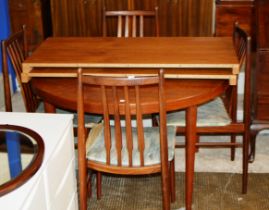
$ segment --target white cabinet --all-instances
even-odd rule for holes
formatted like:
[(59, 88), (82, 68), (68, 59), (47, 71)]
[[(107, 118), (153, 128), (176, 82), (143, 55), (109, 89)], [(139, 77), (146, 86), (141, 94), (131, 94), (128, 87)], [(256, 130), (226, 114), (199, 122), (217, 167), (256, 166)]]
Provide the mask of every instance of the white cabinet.
[(66, 114), (48, 114), (26, 113), (12, 113), (2, 112), (0, 115), (0, 124), (10, 124), (17, 125), (29, 128), (37, 132), (43, 139), (45, 146), (45, 151), (43, 161), (41, 166), (34, 176), (21, 186), (15, 190), (1, 197), (0, 198), (0, 209), (7, 210), (78, 210), (77, 186), (75, 170), (75, 158), (74, 147), (73, 126), (72, 122), (73, 116)]

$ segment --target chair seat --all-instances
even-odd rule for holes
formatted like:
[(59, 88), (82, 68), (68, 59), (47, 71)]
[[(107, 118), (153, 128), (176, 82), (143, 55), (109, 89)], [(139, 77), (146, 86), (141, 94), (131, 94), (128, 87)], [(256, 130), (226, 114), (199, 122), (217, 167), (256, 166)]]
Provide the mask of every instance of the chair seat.
[[(220, 99), (222, 98), (217, 97), (217, 98), (209, 102), (198, 107), (197, 122), (197, 126), (223, 126), (227, 125), (231, 123), (231, 120), (226, 110), (222, 100)], [(167, 125), (172, 126), (185, 126), (185, 115), (186, 111), (182, 109), (182, 111), (167, 113)]]
[[(103, 124), (99, 124), (91, 129), (90, 133), (87, 139), (86, 146), (86, 154), (88, 160), (94, 161), (106, 164), (106, 153), (104, 143), (104, 128)], [(160, 144), (159, 140), (160, 138), (159, 131), (159, 127), (145, 127), (144, 130), (145, 145), (144, 156), (144, 165), (147, 166), (161, 163), (160, 162)], [(174, 126), (167, 127), (168, 143), (168, 160), (171, 161), (174, 157), (175, 138), (176, 130)], [(140, 166), (140, 155), (138, 150), (137, 139), (137, 132), (136, 128), (132, 128), (133, 140), (133, 163), (132, 161), (133, 166)], [(128, 152), (126, 144), (126, 133), (125, 128), (122, 128), (122, 142), (123, 146), (122, 153), (122, 166), (129, 166), (128, 156)], [(111, 161), (111, 165), (117, 165), (117, 154), (116, 150), (114, 134), (115, 130), (114, 127), (111, 127), (111, 158), (110, 156)]]

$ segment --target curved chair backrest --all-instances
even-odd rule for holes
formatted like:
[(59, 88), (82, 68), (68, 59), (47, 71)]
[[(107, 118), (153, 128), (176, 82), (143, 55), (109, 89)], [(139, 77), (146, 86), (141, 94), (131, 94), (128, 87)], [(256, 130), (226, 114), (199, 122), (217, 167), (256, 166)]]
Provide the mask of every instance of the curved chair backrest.
[(21, 91), (25, 106), (27, 112), (35, 112), (38, 105), (38, 100), (33, 93), (30, 83), (22, 83), (21, 79), (22, 67), (22, 63), (28, 55), (27, 41), (26, 36), (26, 28), (24, 25), (21, 30), (13, 34), (7, 39), (2, 42), (3, 67), (3, 72), (5, 95), (5, 99), (6, 111), (12, 111), (12, 104), (11, 99), (9, 79), (8, 68), (8, 57), (12, 64), (13, 68), (15, 72), (18, 83), (21, 88)]
[(114, 19), (112, 18), (116, 19), (117, 23), (117, 37), (144, 37), (145, 33), (144, 34), (145, 28), (145, 21), (148, 17), (155, 21), (155, 36), (159, 36), (159, 26), (158, 11), (158, 7), (155, 7), (155, 10), (151, 11), (134, 10), (130, 11), (106, 11), (104, 8), (103, 15), (103, 36), (107, 36), (107, 29), (108, 25), (107, 22), (109, 18)]
[[(150, 86), (154, 85), (158, 87), (159, 91), (156, 96), (156, 103), (153, 109), (160, 113), (161, 118), (160, 133), (160, 138), (161, 146), (167, 147), (166, 132), (166, 119), (164, 103), (163, 76), (163, 72), (161, 71), (159, 76), (135, 78), (127, 78), (107, 77), (83, 75), (81, 71), (78, 76), (79, 80), (78, 91), (78, 103), (79, 131), (83, 132), (83, 139), (85, 139), (84, 122), (84, 103), (87, 103), (83, 96), (83, 91), (87, 90), (85, 86), (90, 85), (100, 89), (100, 99), (102, 102), (102, 110), (104, 122), (104, 139), (106, 150), (106, 167), (112, 170), (115, 168), (115, 163), (111, 164), (110, 155), (112, 143), (112, 138), (114, 139), (117, 159), (117, 166), (124, 168), (122, 165), (122, 150), (123, 144), (122, 133), (121, 120), (123, 116), (125, 120), (126, 146), (128, 153), (128, 170), (133, 166), (134, 144), (137, 144), (137, 149), (140, 155), (140, 161), (139, 165), (147, 170), (144, 164), (144, 153), (145, 145), (144, 138), (143, 115), (142, 103), (144, 103), (141, 96), (146, 94), (141, 93), (140, 89), (144, 86)], [(131, 122), (133, 116), (136, 120), (136, 131), (137, 141), (132, 138), (133, 134)], [(85, 145), (85, 141), (79, 141), (79, 144), (84, 143), (84, 145), (79, 145), (79, 148), (86, 149)], [(112, 127), (110, 121), (112, 115), (114, 120), (114, 124)], [(113, 129), (114, 136), (111, 136), (111, 129)]]
[(240, 69), (244, 68), (245, 75), (244, 86), (244, 122), (246, 123), (246, 127), (250, 125), (251, 99), (251, 49), (251, 38), (244, 30), (240, 28), (239, 24), (236, 22), (234, 26), (233, 36), (233, 40), (236, 53), (238, 57), (240, 65)]

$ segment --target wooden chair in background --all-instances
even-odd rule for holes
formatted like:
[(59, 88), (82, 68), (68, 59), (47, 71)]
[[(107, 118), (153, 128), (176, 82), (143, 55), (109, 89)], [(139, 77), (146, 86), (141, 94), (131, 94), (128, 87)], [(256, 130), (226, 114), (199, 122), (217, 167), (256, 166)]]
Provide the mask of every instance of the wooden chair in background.
[[(24, 25), (21, 30), (13, 34), (7, 39), (3, 41), (2, 40), (3, 71), (4, 90), (5, 102), (5, 110), (9, 112), (13, 112), (12, 103), (11, 90), (10, 85), (8, 67), (8, 57), (10, 60), (12, 65), (15, 72), (18, 83), (25, 107), (26, 112), (44, 112), (44, 110), (47, 112), (46, 104), (40, 103), (41, 101), (36, 95), (31, 85), (31, 80), (27, 83), (23, 83), (21, 79), (22, 68), (22, 64), (24, 60), (28, 57), (29, 52), (28, 51), (26, 33), (26, 26)], [(89, 127), (93, 124), (97, 123), (101, 121), (101, 116), (95, 115), (85, 116), (87, 123)], [(72, 112), (68, 110), (57, 108), (56, 111), (57, 113), (74, 114), (74, 129), (77, 125), (77, 120), (76, 113)]]
[[(116, 36), (119, 37), (142, 37), (146, 36), (145, 31), (153, 30), (153, 32), (150, 36), (159, 36), (159, 27), (158, 10), (158, 6), (157, 8), (156, 6), (154, 11), (143, 11), (139, 10), (125, 11), (106, 11), (106, 9), (104, 9), (103, 14), (103, 35), (104, 37), (108, 36), (112, 36), (107, 33), (108, 28), (111, 24), (109, 26), (108, 21), (112, 21), (112, 26), (113, 24), (113, 20), (115, 21), (116, 19)], [(154, 21), (154, 25), (154, 27), (145, 29), (145, 21)], [(149, 24), (152, 26), (153, 24)]]
[[(240, 70), (245, 72), (244, 85), (243, 112), (243, 120), (241, 121), (237, 120), (237, 98), (238, 84), (230, 86), (222, 97), (219, 97), (210, 102), (198, 107), (197, 126), (197, 131), (198, 135), (228, 135), (232, 137), (230, 142), (221, 142), (217, 140), (213, 142), (200, 142), (198, 136), (196, 144), (197, 148), (202, 147), (208, 147), (212, 148), (227, 147), (232, 149), (231, 152), (232, 159), (234, 159), (235, 147), (242, 147), (243, 161), (242, 192), (247, 193), (248, 156), (249, 152), (250, 113), (251, 95), (250, 91), (251, 81), (251, 39), (243, 29), (242, 31), (237, 22), (234, 27), (234, 32), (233, 37), (234, 47), (240, 63)], [(176, 112), (167, 113), (167, 125), (172, 125), (177, 127), (177, 134), (181, 135), (185, 133), (185, 111), (180, 111)], [(236, 135), (241, 135), (243, 138), (242, 143), (236, 142)], [(176, 147), (181, 147), (185, 145), (177, 144)]]
[(30, 83), (22, 83), (21, 79), (22, 67), (22, 63), (28, 55), (28, 51), (26, 35), (26, 26), (24, 25), (21, 30), (16, 33), (12, 35), (6, 40), (2, 41), (3, 71), (4, 90), (5, 102), (5, 111), (12, 111), (11, 91), (10, 86), (9, 80), (8, 63), (8, 57), (9, 57), (15, 72), (18, 83), (21, 89), (21, 92), (26, 111), (29, 112), (35, 112), (38, 107), (40, 101), (33, 92), (32, 88)]
[[(166, 127), (166, 115), (164, 99), (164, 82), (162, 69), (159, 76), (130, 78), (125, 78), (83, 75), (82, 69), (78, 70), (78, 116), (79, 120), (78, 129), (78, 150), (79, 168), (80, 206), (82, 210), (86, 209), (87, 203), (87, 193), (91, 195), (91, 178), (88, 178), (89, 184), (87, 188), (87, 169), (91, 169), (95, 171), (115, 174), (128, 175), (139, 175), (156, 173), (161, 172), (163, 201), (163, 209), (170, 209), (170, 186), (171, 188), (171, 201), (175, 201), (174, 147), (175, 139), (175, 127)], [(100, 99), (94, 99), (100, 101), (98, 105), (102, 111), (104, 122), (93, 128), (88, 135), (84, 126), (84, 106), (87, 102), (84, 96), (88, 86), (94, 86), (99, 89), (100, 93)], [(142, 93), (141, 89), (153, 85), (159, 90), (159, 95), (156, 95), (156, 102), (152, 106), (152, 110), (159, 110), (160, 118), (160, 127), (143, 127), (143, 106), (145, 94)], [(101, 197), (101, 175), (97, 173), (97, 198)], [(136, 118), (136, 127), (132, 127), (130, 119)], [(121, 119), (125, 119), (125, 127), (121, 126)], [(111, 126), (111, 119), (114, 119), (114, 126)]]

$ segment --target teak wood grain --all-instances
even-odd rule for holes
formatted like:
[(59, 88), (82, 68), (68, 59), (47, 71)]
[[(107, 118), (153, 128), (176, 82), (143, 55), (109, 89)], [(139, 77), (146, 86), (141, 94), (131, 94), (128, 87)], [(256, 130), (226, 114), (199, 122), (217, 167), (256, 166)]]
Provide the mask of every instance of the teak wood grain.
[[(208, 68), (208, 75), (214, 77), (215, 73), (210, 73), (210, 69), (223, 68), (232, 70), (227, 76), (228, 77), (239, 72), (239, 64), (233, 46), (232, 37), (154, 37), (146, 38), (48, 38), (23, 64), (23, 81), (28, 82), (31, 76), (31, 70), (36, 67), (58, 67), (51, 70), (52, 75), (57, 72), (57, 68), (61, 67), (66, 68), (65, 76), (68, 76), (68, 68), (86, 67), (89, 68), (161, 68), (195, 68), (199, 69), (204, 68)], [(199, 73), (191, 75), (195, 78), (199, 78)], [(177, 74), (174, 74), (175, 79)]]
[[(167, 111), (171, 111), (185, 108), (192, 105), (193, 103), (200, 104), (205, 102), (215, 97), (225, 89), (228, 84), (226, 80), (185, 80), (167, 79), (165, 83), (165, 94)], [(32, 84), (37, 95), (41, 97), (45, 102), (53, 105), (58, 108), (63, 108), (76, 111), (76, 97), (77, 91), (75, 78), (32, 78)], [(87, 93), (92, 93), (85, 96), (85, 112), (100, 114), (102, 113), (101, 96), (100, 92), (94, 87), (87, 87)], [(141, 93), (141, 102), (143, 109), (143, 114), (148, 114), (158, 112), (153, 106), (157, 101), (157, 91), (152, 87), (146, 87)], [(132, 109), (133, 105), (131, 103), (131, 113), (133, 113)], [(113, 101), (111, 97), (107, 99)], [(134, 101), (131, 97), (129, 101)]]

